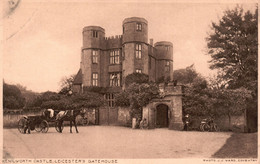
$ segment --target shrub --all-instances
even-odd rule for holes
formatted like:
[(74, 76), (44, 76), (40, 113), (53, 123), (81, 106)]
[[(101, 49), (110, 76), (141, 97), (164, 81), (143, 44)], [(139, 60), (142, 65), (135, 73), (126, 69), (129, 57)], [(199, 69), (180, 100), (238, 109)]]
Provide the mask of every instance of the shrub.
[(127, 88), (130, 84), (135, 83), (140, 84), (144, 83), (148, 83), (149, 81), (149, 76), (147, 74), (141, 73), (134, 73), (127, 75), (125, 79), (125, 84)]

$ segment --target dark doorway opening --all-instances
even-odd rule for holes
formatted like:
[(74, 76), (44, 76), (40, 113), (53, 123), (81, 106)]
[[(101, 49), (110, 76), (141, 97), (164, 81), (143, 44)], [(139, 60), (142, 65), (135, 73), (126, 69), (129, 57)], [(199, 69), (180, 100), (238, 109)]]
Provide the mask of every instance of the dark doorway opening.
[(157, 106), (156, 111), (156, 127), (159, 128), (163, 128), (168, 127), (169, 123), (168, 116), (168, 106), (163, 104), (161, 104)]

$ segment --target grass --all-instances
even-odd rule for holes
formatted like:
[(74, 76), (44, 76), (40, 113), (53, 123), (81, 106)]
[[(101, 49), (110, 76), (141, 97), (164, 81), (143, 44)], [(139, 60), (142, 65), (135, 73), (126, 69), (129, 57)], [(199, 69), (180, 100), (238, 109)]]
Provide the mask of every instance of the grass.
[(226, 142), (224, 146), (217, 152), (213, 155), (213, 158), (257, 158), (257, 148), (258, 146), (257, 135), (258, 137), (257, 133), (234, 133)]

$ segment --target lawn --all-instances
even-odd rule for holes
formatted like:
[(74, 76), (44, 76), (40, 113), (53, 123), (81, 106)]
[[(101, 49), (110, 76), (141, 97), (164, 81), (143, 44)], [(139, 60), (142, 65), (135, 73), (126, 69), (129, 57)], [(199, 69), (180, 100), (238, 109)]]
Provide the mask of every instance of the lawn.
[(257, 158), (257, 148), (258, 146), (257, 135), (258, 137), (257, 133), (233, 133), (229, 139), (228, 139), (223, 147), (212, 156), (215, 158)]

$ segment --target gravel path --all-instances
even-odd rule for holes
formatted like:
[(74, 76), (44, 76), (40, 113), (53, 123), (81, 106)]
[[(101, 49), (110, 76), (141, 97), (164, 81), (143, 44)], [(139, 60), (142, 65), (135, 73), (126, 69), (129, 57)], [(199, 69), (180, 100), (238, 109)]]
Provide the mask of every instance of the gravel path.
[(78, 127), (79, 133), (75, 133), (74, 127), (72, 135), (69, 132), (69, 127), (65, 127), (62, 134), (56, 132), (52, 126), (47, 133), (38, 133), (33, 131), (31, 134), (20, 134), (17, 129), (4, 129), (3, 134), (3, 138), (4, 154), (6, 158), (76, 158), (139, 158), (209, 158), (223, 146), (232, 133), (214, 132), (190, 132), (176, 131), (165, 129), (144, 130), (136, 129), (132, 129), (124, 127), (108, 126), (90, 126), (86, 127)]

